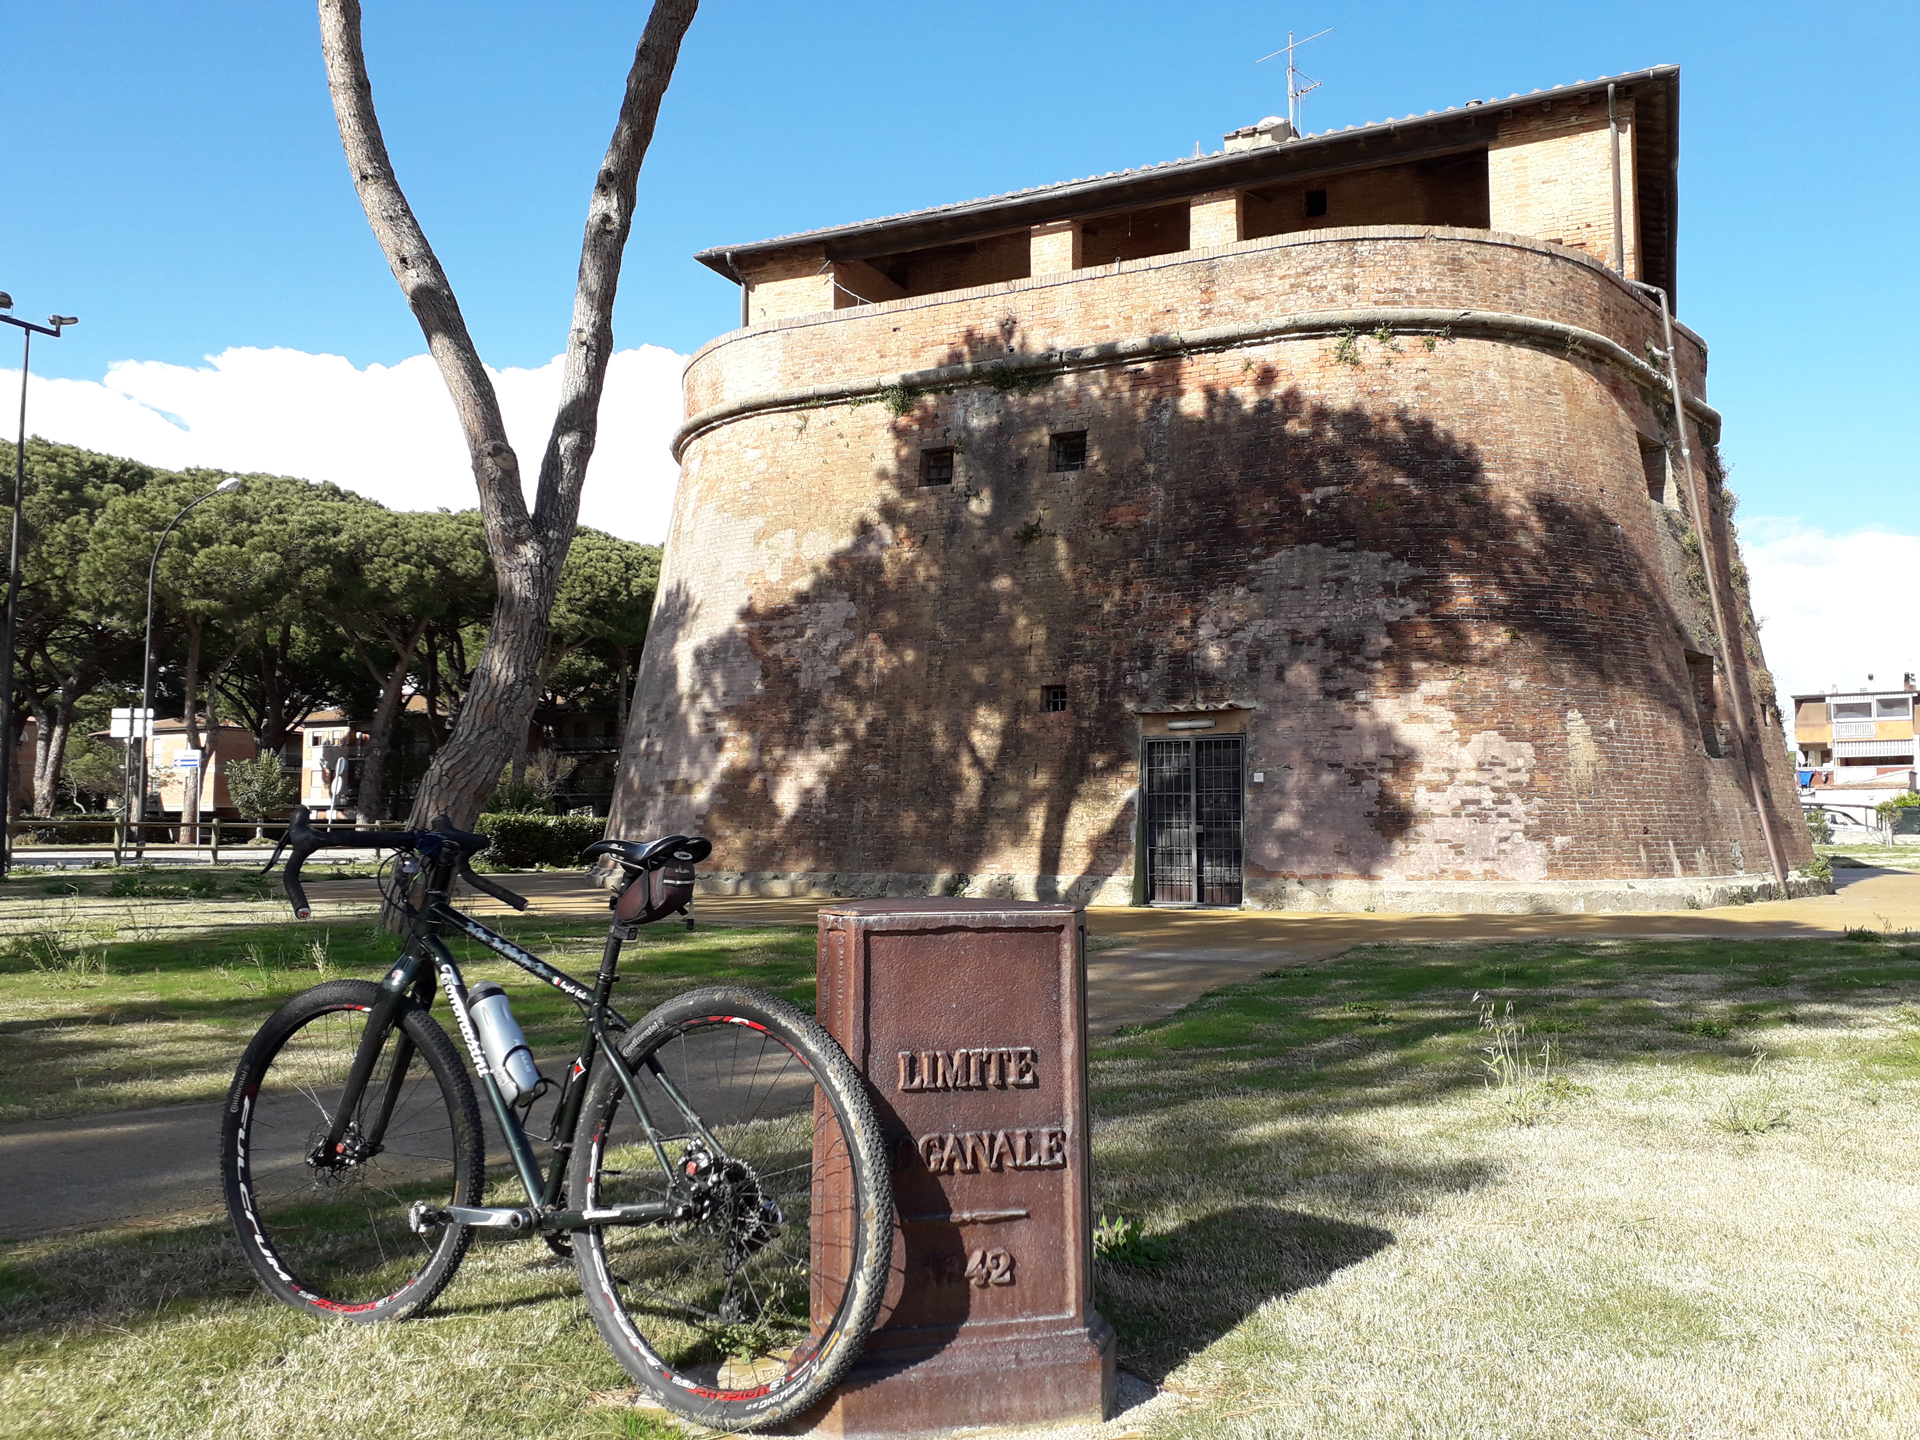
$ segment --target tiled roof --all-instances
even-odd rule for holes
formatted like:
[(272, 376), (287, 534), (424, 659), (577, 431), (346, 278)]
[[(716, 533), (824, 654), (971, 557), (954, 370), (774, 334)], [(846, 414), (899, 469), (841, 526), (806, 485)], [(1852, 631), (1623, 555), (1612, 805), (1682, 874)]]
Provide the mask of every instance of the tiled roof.
[(1482, 100), (1471, 100), (1454, 107), (1301, 135), (1289, 141), (1233, 152), (1224, 150), (1006, 192), (970, 200), (912, 210), (868, 220), (796, 232), (746, 244), (710, 247), (696, 257), (718, 269), (723, 257), (805, 243), (859, 231), (933, 219), (977, 209), (994, 209), (1044, 198), (1081, 187), (1121, 183), (1186, 170), (1204, 169), (1252, 156), (1291, 153), (1348, 138), (1390, 131), (1411, 124), (1444, 121), (1484, 108), (1540, 103), (1589, 93), (1604, 85), (1665, 79), (1678, 74), (1677, 66), (1663, 66), (1616, 76), (1602, 76), (1562, 86)]

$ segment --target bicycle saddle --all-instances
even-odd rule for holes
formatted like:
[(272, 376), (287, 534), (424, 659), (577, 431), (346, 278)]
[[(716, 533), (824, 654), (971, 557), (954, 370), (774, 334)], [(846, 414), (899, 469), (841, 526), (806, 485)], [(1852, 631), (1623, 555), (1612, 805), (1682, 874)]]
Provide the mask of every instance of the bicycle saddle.
[(581, 853), (582, 860), (587, 861), (603, 855), (612, 857), (629, 870), (640, 871), (657, 869), (671, 863), (696, 864), (711, 854), (712, 844), (706, 838), (670, 835), (649, 842), (643, 841), (604, 839), (587, 846)]

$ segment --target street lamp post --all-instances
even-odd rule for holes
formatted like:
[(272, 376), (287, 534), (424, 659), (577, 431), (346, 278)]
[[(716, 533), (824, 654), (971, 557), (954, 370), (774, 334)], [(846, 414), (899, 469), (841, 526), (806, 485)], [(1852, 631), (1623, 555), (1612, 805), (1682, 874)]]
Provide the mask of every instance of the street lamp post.
[(26, 404), (31, 338), (36, 333), (58, 338), (63, 328), (77, 324), (77, 317), (53, 315), (44, 326), (13, 317), (11, 296), (0, 291), (0, 320), (23, 331), (23, 357), (4, 624), (4, 635), (0, 642), (0, 877), (11, 867), (12, 782), (18, 741), (14, 728), (14, 648), (19, 589), (26, 427)]
[[(151, 715), (151, 691), (155, 661), (153, 641), (157, 568), (167, 539), (188, 513), (212, 496), (237, 489), (243, 482), (238, 476), (222, 480), (214, 489), (195, 498), (182, 508), (163, 530), (156, 544), (150, 565), (145, 638), (143, 652), (143, 679), (139, 714), (143, 717)], [(138, 783), (134, 818), (136, 852), (144, 856), (144, 823), (146, 809), (148, 753), (152, 738), (150, 729), (139, 748)], [(186, 703), (190, 708), (195, 702), (195, 696), (187, 696)], [(197, 825), (197, 814), (190, 820)], [(183, 823), (190, 818), (183, 815)]]

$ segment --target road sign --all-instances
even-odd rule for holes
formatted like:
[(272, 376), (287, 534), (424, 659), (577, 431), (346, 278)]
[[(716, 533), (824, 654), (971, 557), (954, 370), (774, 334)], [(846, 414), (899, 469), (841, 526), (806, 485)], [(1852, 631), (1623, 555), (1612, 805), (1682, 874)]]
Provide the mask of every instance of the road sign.
[(110, 738), (152, 738), (154, 713), (151, 708), (143, 709), (136, 707), (121, 707), (112, 709), (110, 719)]
[(174, 758), (174, 763), (177, 768), (199, 768), (203, 754), (200, 750), (187, 749), (177, 753)]

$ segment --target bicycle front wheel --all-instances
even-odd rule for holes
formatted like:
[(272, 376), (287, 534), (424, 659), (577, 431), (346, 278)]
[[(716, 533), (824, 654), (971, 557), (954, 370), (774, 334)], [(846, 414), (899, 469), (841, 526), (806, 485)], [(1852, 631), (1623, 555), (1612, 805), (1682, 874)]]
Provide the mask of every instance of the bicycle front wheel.
[(628, 1374), (667, 1408), (718, 1430), (755, 1428), (780, 1422), (809, 1407), (844, 1375), (865, 1342), (884, 1292), (892, 1255), (893, 1196), (879, 1128), (863, 1082), (840, 1048), (814, 1020), (779, 998), (748, 989), (718, 987), (689, 992), (658, 1007), (627, 1035), (620, 1049), (654, 1132), (651, 1136), (612, 1067), (600, 1067), (586, 1101), (570, 1174), (570, 1194), (588, 1217), (606, 1207), (653, 1203), (674, 1213), (665, 1224), (592, 1227), (575, 1234), (575, 1260), (596, 1326)]
[(476, 1099), (450, 1040), (424, 1009), (407, 1001), (390, 1029), (373, 1076), (352, 1108), (341, 1155), (321, 1153), (379, 990), (372, 982), (352, 980), (320, 985), (289, 1000), (259, 1030), (238, 1067), (223, 1117), (221, 1148), (227, 1205), (245, 1255), (270, 1293), (297, 1308), (362, 1323), (404, 1318), (429, 1303), (449, 1282), (472, 1238), (469, 1226), (449, 1225), (416, 1233), (409, 1220), (413, 1205), (478, 1204), (484, 1178), (484, 1145)]

